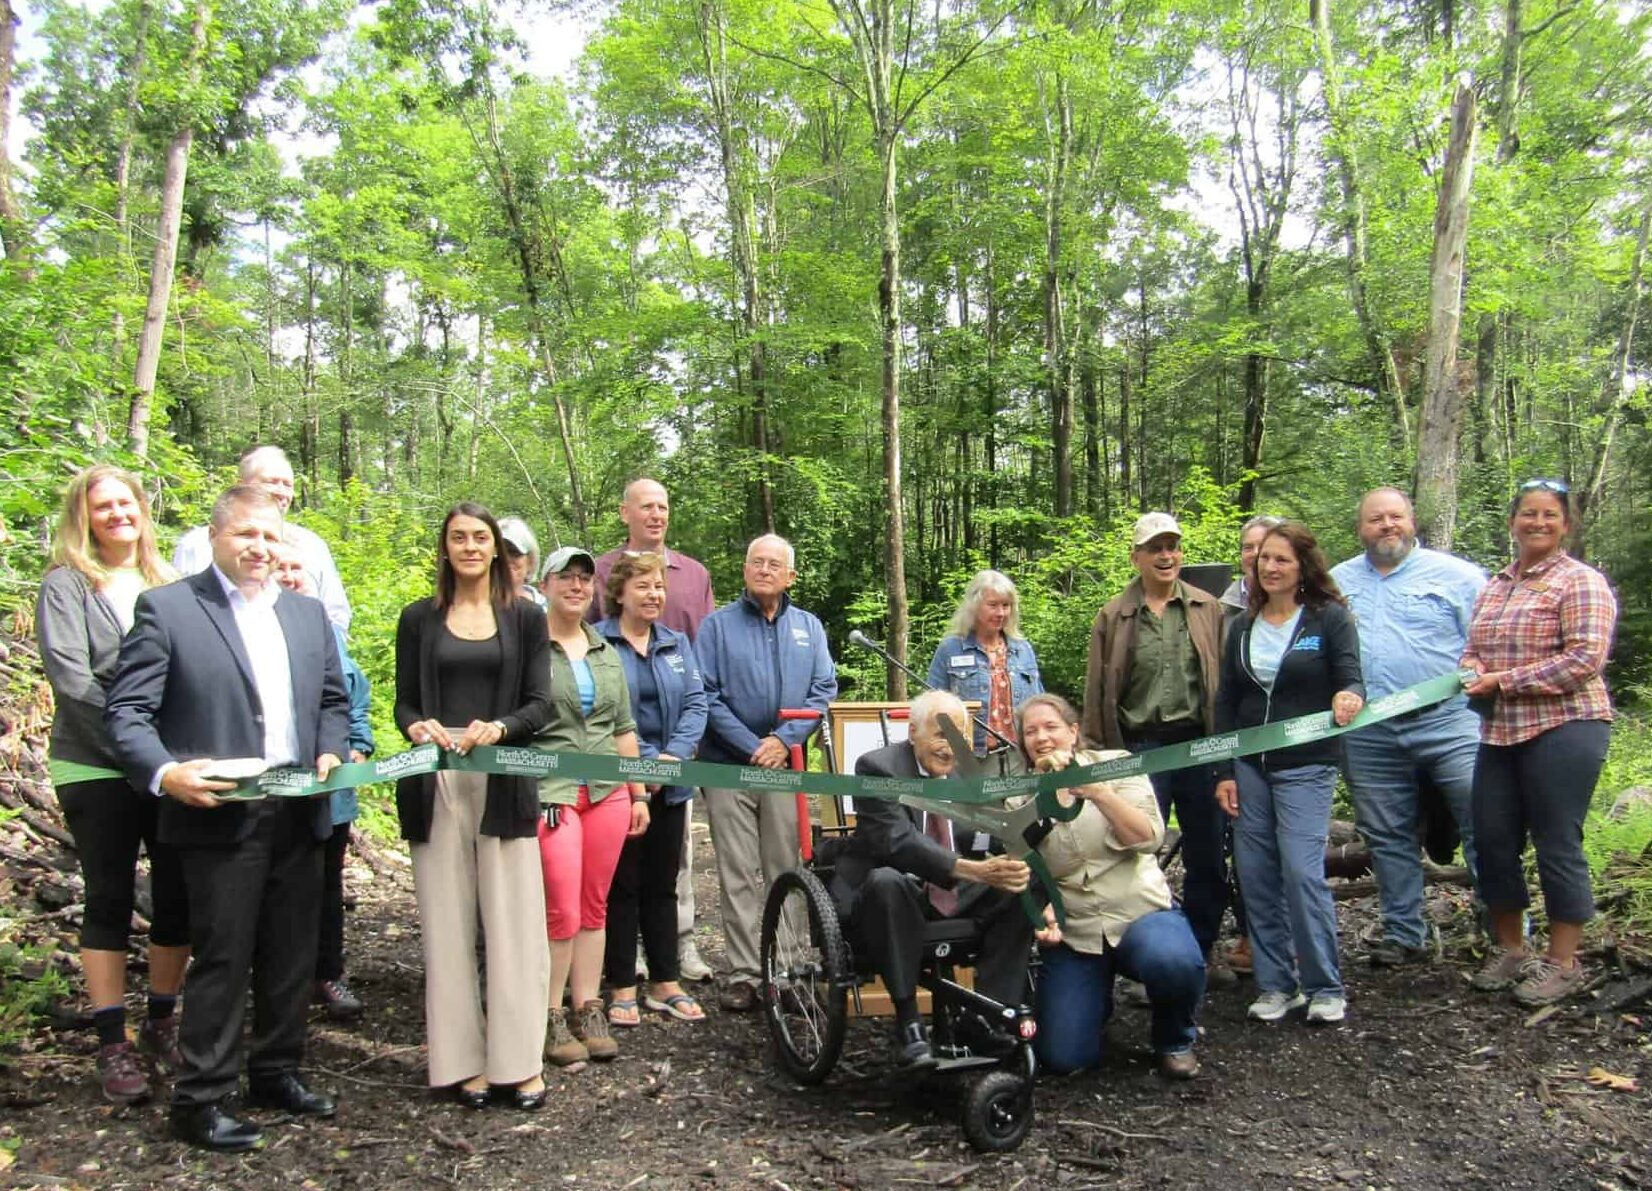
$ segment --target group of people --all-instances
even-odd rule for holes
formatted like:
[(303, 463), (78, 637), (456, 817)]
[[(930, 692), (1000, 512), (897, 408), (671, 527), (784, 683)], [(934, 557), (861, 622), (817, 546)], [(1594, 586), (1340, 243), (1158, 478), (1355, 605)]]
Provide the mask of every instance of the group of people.
[[(1344, 765), (1381, 886), (1384, 932), (1372, 962), (1407, 964), (1427, 955), (1416, 812), (1425, 783), (1450, 801), (1499, 947), (1474, 982), (1540, 1004), (1579, 989), (1578, 935), (1593, 909), (1578, 839), (1612, 716), (1601, 677), (1616, 610), (1603, 579), (1564, 551), (1570, 515), (1565, 485), (1543, 480), (1523, 487), (1510, 513), (1519, 558), (1490, 582), (1472, 565), (1417, 545), (1408, 500), (1392, 488), (1368, 493), (1358, 512), (1364, 554), (1331, 571), (1305, 526), (1258, 518), (1242, 529), (1242, 577), (1219, 599), (1181, 580), (1181, 528), (1164, 512), (1141, 517), (1130, 543), (1137, 579), (1095, 619), (1082, 712), (1044, 687), (1009, 578), (987, 570), (972, 579), (911, 714), (908, 739), (860, 757), (856, 772), (944, 778), (958, 769), (953, 738), (1047, 771), (1324, 710), (1344, 724), (1372, 699), (1462, 665), (1477, 673), (1465, 695), (1344, 738), (1308, 741), (1240, 760), (1062, 791), (1077, 817), (1050, 826), (1039, 845), (1069, 913), (1036, 927), (1017, 902), (1031, 875), (996, 842), (891, 802), (865, 799), (830, 885), (851, 941), (881, 972), (895, 1008), (895, 1057), (905, 1067), (934, 1062), (917, 1008), (915, 932), (925, 918), (969, 915), (983, 929), (977, 987), (1008, 1006), (1024, 1000), (1034, 939), (1044, 955), (1036, 991), (1041, 1059), (1055, 1071), (1096, 1065), (1118, 975), (1144, 986), (1162, 1073), (1191, 1078), (1196, 1021), (1229, 899), (1228, 824), (1260, 1020), (1306, 1005), (1310, 1022), (1338, 1022), (1346, 1010), (1323, 853), (1337, 768)], [(239, 1081), (246, 993), (253, 990), (246, 1105), (329, 1116), (337, 1106), (299, 1074), (308, 1006), (345, 1020), (363, 1008), (344, 976), (342, 875), (355, 797), (237, 799), (236, 781), (263, 767), (333, 768), (373, 754), (366, 680), (348, 653), (349, 600), (324, 540), (287, 522), (294, 473), (277, 447), (244, 455), (239, 480), (164, 564), (141, 481), (112, 467), (91, 468), (71, 482), (39, 603), (39, 636), (57, 701), (50, 769), (87, 878), (82, 954), (105, 1095), (127, 1103), (151, 1094), (141, 1055), (173, 1074), (172, 1120), (178, 1136), (213, 1150), (251, 1149), (262, 1134), (228, 1099)], [(429, 1083), (468, 1107), (544, 1105), (543, 1064), (611, 1060), (645, 1011), (692, 1024), (706, 1011), (684, 984), (711, 976), (694, 939), (690, 801), (702, 796), (715, 845), (727, 968), (718, 1003), (736, 1013), (759, 1004), (758, 934), (765, 887), (798, 861), (796, 801), (748, 789), (585, 782), (446, 769), (398, 781), (395, 810), (411, 850), (425, 962)], [(541, 553), (529, 526), (466, 501), (450, 509), (437, 535), (434, 594), (403, 609), (396, 631), (394, 722), (408, 742), (457, 752), (508, 743), (566, 752), (784, 768), (838, 691), (824, 626), (790, 599), (797, 561), (788, 541), (766, 534), (747, 545), (739, 598), (717, 608), (706, 568), (665, 545), (671, 503), (661, 484), (639, 478), (621, 500), (627, 542), (599, 557), (575, 545)], [(148, 1008), (134, 1047), (126, 1032), (124, 975), (139, 846), (149, 852), (153, 897)], [(1551, 931), (1544, 957), (1524, 953), (1525, 837), (1535, 841)], [(1181, 831), (1186, 880), (1177, 900), (1155, 858), (1173, 812)]]

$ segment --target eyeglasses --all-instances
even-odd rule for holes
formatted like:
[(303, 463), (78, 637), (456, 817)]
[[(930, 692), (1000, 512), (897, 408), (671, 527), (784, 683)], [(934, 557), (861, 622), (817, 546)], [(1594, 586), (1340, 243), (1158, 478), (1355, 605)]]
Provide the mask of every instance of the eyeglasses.
[(766, 559), (748, 559), (745, 565), (757, 573), (783, 573), (790, 569), (786, 562)]
[(1568, 484), (1564, 481), (1545, 478), (1537, 478), (1522, 483), (1519, 487), (1519, 491), (1526, 492), (1537, 490), (1546, 491), (1564, 496), (1569, 494), (1570, 489)]

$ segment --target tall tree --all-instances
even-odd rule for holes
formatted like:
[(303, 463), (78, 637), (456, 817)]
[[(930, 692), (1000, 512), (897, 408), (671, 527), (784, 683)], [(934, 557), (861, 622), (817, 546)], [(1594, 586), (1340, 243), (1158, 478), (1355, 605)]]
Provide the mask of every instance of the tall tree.
[[(140, 458), (149, 454), (149, 421), (174, 277), (186, 181), (197, 116), (193, 103), (184, 105), (166, 154), (159, 223), (151, 268), (148, 297), (136, 363), (127, 429), (128, 447)], [(194, 0), (186, 70), (188, 91), (192, 93), (201, 86), (210, 8), (209, 0)]]
[(23, 216), (12, 187), (11, 174), (11, 95), (15, 64), (16, 32), (19, 22), (11, 0), (0, 0), (0, 248), (9, 259), (21, 259), (25, 243)]
[(1451, 109), (1451, 130), (1439, 186), (1431, 260), (1428, 344), (1424, 375), (1414, 491), (1419, 535), (1434, 549), (1450, 551), (1456, 526), (1458, 462), (1464, 400), (1456, 366), (1462, 308), (1462, 281), (1476, 134), (1476, 103), (1472, 86), (1467, 79), (1459, 79)]

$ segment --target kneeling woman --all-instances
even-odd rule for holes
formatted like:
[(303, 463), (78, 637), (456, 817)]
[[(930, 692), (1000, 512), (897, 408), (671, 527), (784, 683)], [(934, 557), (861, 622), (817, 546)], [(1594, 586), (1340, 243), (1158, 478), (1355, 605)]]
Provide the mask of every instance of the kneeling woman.
[[(1055, 824), (1038, 847), (1060, 890), (1068, 919), (1060, 929), (1047, 910), (1049, 925), (1036, 936), (1044, 951), (1037, 993), (1038, 1053), (1041, 1064), (1057, 1074), (1100, 1065), (1105, 1028), (1112, 1014), (1114, 977), (1120, 974), (1143, 984), (1152, 1006), (1151, 1040), (1161, 1074), (1171, 1078), (1192, 1078), (1199, 1068), (1191, 1049), (1197, 1036), (1196, 1015), (1204, 996), (1206, 975), (1203, 957), (1186, 918), (1175, 903), (1154, 855), (1165, 833), (1153, 786), (1144, 776), (1062, 790), (1058, 796), (1066, 806), (1079, 798), (1087, 803), (1073, 821)], [(1018, 710), (1017, 735), (1030, 766), (1043, 773), (1106, 760), (1123, 752), (1082, 750), (1078, 714), (1060, 695), (1042, 694), (1029, 698)]]

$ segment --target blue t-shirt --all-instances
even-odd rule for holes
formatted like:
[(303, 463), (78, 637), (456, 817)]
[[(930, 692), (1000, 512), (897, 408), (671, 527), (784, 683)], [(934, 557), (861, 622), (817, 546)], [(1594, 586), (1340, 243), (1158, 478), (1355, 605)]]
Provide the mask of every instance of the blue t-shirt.
[(589, 716), (594, 706), (596, 691), (595, 681), (586, 658), (571, 661), (571, 668), (573, 673), (583, 715)]
[(1277, 627), (1270, 624), (1260, 615), (1256, 616), (1252, 625), (1249, 643), (1250, 649), (1250, 667), (1257, 680), (1264, 688), (1271, 689), (1301, 618), (1302, 610), (1299, 605), (1292, 616), (1283, 624)]

